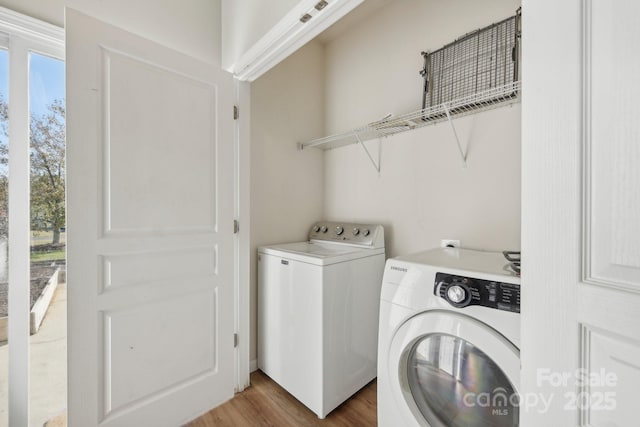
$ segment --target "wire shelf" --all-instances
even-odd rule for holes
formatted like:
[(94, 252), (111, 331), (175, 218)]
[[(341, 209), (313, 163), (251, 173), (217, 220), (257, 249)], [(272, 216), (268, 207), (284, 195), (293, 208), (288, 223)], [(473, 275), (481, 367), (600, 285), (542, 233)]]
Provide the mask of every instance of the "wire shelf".
[(520, 84), (518, 80), (519, 70), (519, 41), (521, 33), (521, 10), (518, 8), (515, 15), (499, 22), (466, 34), (436, 51), (422, 53), (424, 60), (424, 67), (421, 71), (424, 81), (422, 109), (395, 117), (391, 116), (344, 133), (336, 134), (298, 144), (298, 148), (317, 147), (325, 150), (352, 144), (360, 143), (376, 170), (380, 171), (380, 164), (373, 157), (363, 142), (393, 135), (448, 120), (454, 135), (464, 166), (466, 166), (466, 153), (460, 142), (453, 122), (455, 118), (485, 110), (509, 105), (519, 101)]
[(521, 13), (519, 8), (515, 15), (496, 23), (466, 34), (441, 48), (431, 52), (423, 52), (424, 66), (420, 73), (424, 77), (423, 108), (456, 100), (494, 88), (503, 86), (518, 81), (520, 22)]
[(519, 102), (520, 82), (516, 81), (505, 85), (474, 94), (452, 101), (429, 107), (395, 117), (386, 118), (354, 129), (350, 131), (308, 141), (299, 144), (300, 149), (311, 147), (321, 148), (326, 150), (389, 136), (441, 122), (471, 114), (486, 110), (505, 106)]

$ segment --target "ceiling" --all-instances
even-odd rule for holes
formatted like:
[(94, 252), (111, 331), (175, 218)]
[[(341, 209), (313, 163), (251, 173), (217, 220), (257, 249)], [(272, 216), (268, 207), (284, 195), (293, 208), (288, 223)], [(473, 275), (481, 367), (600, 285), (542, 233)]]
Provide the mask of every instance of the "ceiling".
[(356, 8), (340, 20), (316, 37), (317, 40), (324, 44), (330, 43), (341, 36), (344, 33), (383, 7), (393, 2), (395, 0), (365, 0)]

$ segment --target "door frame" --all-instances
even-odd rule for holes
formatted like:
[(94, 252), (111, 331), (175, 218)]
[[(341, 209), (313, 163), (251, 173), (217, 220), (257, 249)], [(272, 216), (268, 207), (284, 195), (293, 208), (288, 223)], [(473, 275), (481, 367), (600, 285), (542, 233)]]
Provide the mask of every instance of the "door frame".
[(250, 93), (250, 83), (241, 81), (234, 77), (234, 86), (236, 97), (237, 117), (235, 121), (234, 141), (235, 151), (234, 192), (235, 217), (239, 224), (239, 228), (234, 240), (234, 261), (235, 329), (238, 337), (236, 351), (235, 368), (236, 392), (241, 392), (250, 385), (250, 316), (251, 312), (250, 299), (250, 264), (251, 260), (250, 237)]

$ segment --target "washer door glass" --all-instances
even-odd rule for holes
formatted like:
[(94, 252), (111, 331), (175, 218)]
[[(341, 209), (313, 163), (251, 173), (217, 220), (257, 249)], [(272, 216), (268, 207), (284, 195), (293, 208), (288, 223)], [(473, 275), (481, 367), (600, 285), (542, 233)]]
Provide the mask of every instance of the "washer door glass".
[(519, 424), (518, 399), (515, 389), (499, 366), (480, 349), (462, 338), (440, 333), (425, 335), (415, 343), (408, 354), (407, 369), (407, 377), (411, 393), (420, 411), (431, 426), (464, 427), (490, 426), (495, 427), (513, 427)]

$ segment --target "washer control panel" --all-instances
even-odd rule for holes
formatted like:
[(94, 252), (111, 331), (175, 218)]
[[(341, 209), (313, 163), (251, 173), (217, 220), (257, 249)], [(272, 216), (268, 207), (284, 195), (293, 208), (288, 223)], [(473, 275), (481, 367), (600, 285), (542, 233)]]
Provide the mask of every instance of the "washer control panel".
[(314, 224), (311, 228), (309, 235), (309, 240), (316, 241), (322, 241), (337, 242), (366, 247), (384, 247), (384, 233), (382, 225), (351, 223), (342, 223), (323, 221)]
[(459, 308), (475, 305), (507, 311), (520, 313), (520, 286), (516, 284), (493, 281), (454, 275), (437, 272), (434, 287), (434, 294), (444, 299), (452, 306)]

